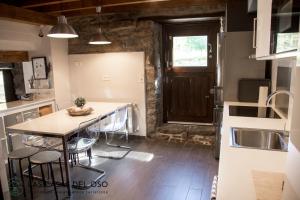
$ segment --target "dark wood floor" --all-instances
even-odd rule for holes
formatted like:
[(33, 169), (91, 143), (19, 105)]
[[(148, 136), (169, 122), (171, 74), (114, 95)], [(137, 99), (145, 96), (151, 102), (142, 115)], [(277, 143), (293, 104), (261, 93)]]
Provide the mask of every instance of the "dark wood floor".
[[(208, 200), (210, 196), (210, 190), (213, 177), (217, 173), (218, 163), (213, 157), (211, 149), (203, 146), (190, 144), (186, 145), (180, 144), (169, 143), (160, 140), (134, 139), (129, 143), (133, 147), (133, 151), (124, 159), (120, 160), (115, 160), (99, 158), (94, 156), (91, 166), (106, 170), (106, 176), (102, 179), (108, 183), (108, 187), (94, 187), (87, 190), (74, 190), (72, 199), (109, 200)], [(55, 199), (52, 187), (34, 186), (34, 199), (44, 200)], [(84, 169), (73, 169), (72, 175), (76, 181), (84, 180), (88, 182), (97, 175)], [(66, 188), (59, 185), (58, 190), (60, 199), (66, 199)], [(94, 148), (93, 153), (97, 154), (104, 147), (101, 143)], [(59, 180), (59, 174), (56, 170), (56, 179)], [(87, 162), (86, 158), (81, 158), (83, 163)], [(22, 199), (18, 197), (14, 199)]]

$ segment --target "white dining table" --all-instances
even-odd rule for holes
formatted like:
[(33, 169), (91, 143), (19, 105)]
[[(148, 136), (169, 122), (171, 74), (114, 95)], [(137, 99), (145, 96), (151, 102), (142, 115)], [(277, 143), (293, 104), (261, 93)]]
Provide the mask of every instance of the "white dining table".
[[(69, 160), (69, 155), (67, 145), (68, 138), (73, 135), (80, 126), (84, 123), (84, 126), (89, 126), (95, 121), (92, 119), (98, 119), (107, 116), (111, 114), (118, 109), (130, 106), (132, 103), (102, 102), (89, 102), (84, 106), (94, 108), (91, 114), (84, 116), (70, 116), (66, 109), (55, 112), (38, 118), (14, 125), (7, 128), (8, 133), (18, 133), (30, 135), (36, 135), (48, 137), (54, 137), (62, 139), (64, 160), (67, 161)], [(68, 195), (71, 196), (72, 194), (72, 180), (70, 175), (70, 171), (68, 162), (64, 162), (65, 164), (65, 170), (67, 182)], [(8, 145), (13, 145), (10, 141)], [(86, 123), (84, 122), (90, 121), (90, 123)]]

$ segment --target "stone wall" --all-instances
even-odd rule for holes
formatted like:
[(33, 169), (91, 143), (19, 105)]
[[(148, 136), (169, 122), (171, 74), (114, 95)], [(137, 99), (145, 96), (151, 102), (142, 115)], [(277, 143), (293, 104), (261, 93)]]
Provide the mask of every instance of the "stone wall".
[(225, 4), (212, 6), (194, 7), (184, 10), (180, 9), (172, 10), (165, 9), (155, 13), (151, 12), (137, 13), (131, 14), (127, 13), (117, 14), (107, 14), (101, 15), (101, 26), (104, 33), (111, 42), (113, 43), (109, 45), (89, 45), (88, 42), (92, 35), (96, 32), (98, 25), (98, 18), (95, 16), (77, 17), (69, 18), (68, 21), (75, 29), (79, 33), (79, 38), (69, 40), (69, 54), (101, 53), (108, 52), (120, 52), (143, 51), (145, 54), (145, 70), (146, 92), (146, 111), (147, 135), (149, 136), (156, 132), (156, 128), (162, 124), (162, 97), (162, 80), (161, 49), (162, 27), (160, 24), (146, 18), (153, 15), (162, 16), (174, 16), (191, 15), (211, 13), (217, 13), (225, 10)]
[(112, 44), (108, 45), (89, 45), (88, 42), (91, 36), (91, 34), (96, 32), (96, 27), (97, 20), (93, 17), (87, 17), (83, 18), (69, 20), (79, 34), (81, 38), (69, 40), (69, 54), (93, 53), (116, 52), (124, 52), (143, 51), (145, 54), (145, 70), (146, 92), (146, 111), (147, 115), (146, 119), (147, 127), (147, 135), (154, 133), (158, 122), (159, 117), (158, 109), (161, 93), (161, 71), (159, 53), (160, 30), (160, 26), (152, 21), (146, 20), (147, 21), (125, 20), (116, 21), (101, 25), (103, 30), (103, 31)]

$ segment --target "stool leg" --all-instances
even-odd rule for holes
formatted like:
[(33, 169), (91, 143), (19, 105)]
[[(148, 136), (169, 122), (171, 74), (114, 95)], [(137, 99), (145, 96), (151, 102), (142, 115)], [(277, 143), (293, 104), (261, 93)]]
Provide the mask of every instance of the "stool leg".
[(88, 158), (89, 156), (89, 161), (91, 161), (92, 156), (92, 152), (91, 148), (87, 150)]
[(49, 163), (49, 165), (51, 173), (52, 180), (55, 192), (56, 199), (58, 200), (58, 196), (56, 186), (54, 175), (52, 165), (52, 163)]
[(50, 174), (49, 165), (46, 165), (47, 169), (47, 178), (49, 181), (50, 177)]
[(71, 164), (71, 166), (72, 168), (74, 163), (73, 162), (73, 154), (70, 154)]
[(28, 164), (29, 162), (28, 166), (29, 178), (29, 183), (30, 189), (31, 199), (33, 199), (33, 195), (32, 182), (32, 170), (31, 165), (30, 158), (28, 158)]
[(11, 162), (10, 164), (11, 161), (8, 157), (8, 164), (9, 178), (11, 182), (12, 177), (11, 166)]
[(46, 182), (43, 168), (43, 166), (41, 163), (40, 167), (42, 178), (43, 184), (45, 188), (46, 186)]
[(19, 165), (21, 180), (22, 181), (23, 193), (24, 197), (26, 197), (25, 185), (24, 181), (23, 172), (21, 161), (21, 159), (19, 159)]
[(78, 164), (80, 163), (79, 156), (78, 152), (76, 155), (77, 156)]
[(73, 154), (73, 157), (75, 165), (77, 164), (76, 155), (77, 154)]
[(59, 158), (60, 171), (61, 173), (62, 185), (64, 185), (64, 180), (62, 167), (61, 158)]

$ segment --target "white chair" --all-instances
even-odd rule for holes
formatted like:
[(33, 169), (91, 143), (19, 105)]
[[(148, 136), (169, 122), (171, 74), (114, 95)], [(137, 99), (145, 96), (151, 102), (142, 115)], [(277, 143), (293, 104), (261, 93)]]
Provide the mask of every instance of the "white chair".
[[(87, 129), (90, 132), (97, 133), (97, 134), (101, 133), (105, 133), (106, 144), (109, 146), (128, 150), (121, 156), (117, 157), (112, 156), (96, 155), (95, 156), (106, 158), (117, 159), (121, 159), (125, 157), (131, 150), (131, 147), (116, 144), (112, 144), (113, 136), (117, 133), (125, 134), (127, 144), (128, 142), (128, 132), (127, 128), (128, 112), (128, 108), (127, 107), (118, 109), (113, 113), (107, 117), (101, 120), (100, 121), (100, 122), (95, 124)], [(112, 136), (110, 140), (108, 140), (108, 134), (111, 134)]]

